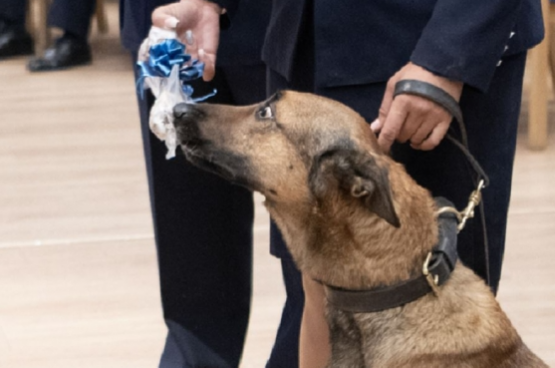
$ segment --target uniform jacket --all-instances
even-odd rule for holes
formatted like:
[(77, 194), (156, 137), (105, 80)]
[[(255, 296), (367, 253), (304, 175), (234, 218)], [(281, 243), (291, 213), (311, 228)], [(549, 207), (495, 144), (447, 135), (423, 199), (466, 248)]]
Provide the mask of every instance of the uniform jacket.
[[(543, 37), (543, 28), (540, 0), (313, 0), (313, 9), (308, 5), (310, 0), (273, 0), (273, 9), (263, 51), (263, 59), (270, 67), (284, 76), (289, 78), (304, 12), (313, 10), (315, 40), (316, 82), (318, 87), (344, 86), (385, 81), (410, 60), (437, 74), (459, 81), (482, 90), (486, 90), (498, 64), (502, 57), (522, 52), (538, 43)], [(239, 2), (232, 0), (214, 0), (219, 4), (230, 9), (232, 14)]]
[[(262, 63), (261, 58), (261, 51), (271, 7), (271, 0), (242, 0), (229, 10), (234, 19), (229, 28), (221, 32), (220, 46), (218, 52), (217, 62), (219, 66), (238, 65), (250, 65)], [(169, 0), (120, 0), (120, 22), (122, 42), (127, 49), (133, 52), (137, 51), (142, 41), (146, 37), (151, 26), (151, 14), (156, 7), (173, 2)]]

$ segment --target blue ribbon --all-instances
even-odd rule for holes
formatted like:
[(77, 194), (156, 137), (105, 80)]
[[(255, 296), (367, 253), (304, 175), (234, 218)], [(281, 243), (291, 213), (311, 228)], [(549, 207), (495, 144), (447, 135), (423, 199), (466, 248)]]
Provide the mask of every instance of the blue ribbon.
[(151, 47), (149, 51), (149, 58), (145, 61), (138, 61), (137, 66), (139, 70), (137, 84), (138, 92), (143, 99), (144, 95), (144, 80), (149, 77), (157, 77), (166, 78), (170, 76), (172, 69), (175, 65), (179, 65), (179, 78), (182, 84), (183, 92), (195, 102), (202, 101), (216, 94), (216, 90), (209, 94), (196, 98), (191, 97), (194, 91), (192, 86), (185, 83), (202, 77), (204, 70), (204, 64), (195, 59), (190, 64), (183, 65), (191, 60), (191, 56), (185, 53), (186, 49), (185, 45), (174, 39), (170, 39), (162, 42)]

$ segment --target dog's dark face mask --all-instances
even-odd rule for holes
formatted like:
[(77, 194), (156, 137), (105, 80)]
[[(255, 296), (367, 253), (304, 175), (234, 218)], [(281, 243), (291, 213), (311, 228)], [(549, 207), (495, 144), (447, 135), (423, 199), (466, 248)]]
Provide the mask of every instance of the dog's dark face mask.
[[(259, 104), (242, 107), (211, 104), (200, 104), (196, 105), (180, 104), (174, 108), (175, 122), (178, 140), (188, 160), (196, 165), (263, 194), (270, 201), (282, 203), (308, 203), (326, 195), (332, 195), (331, 190), (343, 191), (378, 209), (373, 211), (394, 225), (397, 221), (391, 202), (387, 176), (376, 162), (381, 152), (372, 133), (363, 118), (345, 105), (316, 95), (288, 91), (279, 93)], [(348, 151), (358, 157), (355, 161), (351, 160), (351, 170), (345, 170), (345, 160), (341, 159)], [(369, 170), (362, 181), (358, 173)], [(337, 166), (337, 170), (330, 170), (330, 165)], [(346, 179), (352, 173), (352, 179)]]

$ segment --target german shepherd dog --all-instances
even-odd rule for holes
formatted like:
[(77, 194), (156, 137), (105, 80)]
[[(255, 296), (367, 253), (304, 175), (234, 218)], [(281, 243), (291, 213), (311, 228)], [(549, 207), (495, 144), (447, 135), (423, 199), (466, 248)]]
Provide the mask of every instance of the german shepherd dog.
[[(341, 103), (310, 94), (284, 91), (259, 104), (243, 107), (206, 104), (193, 105), (179, 104), (174, 109), (177, 137), (186, 157), (191, 163), (264, 195), (267, 209), (281, 231), (295, 262), (302, 273), (333, 287), (348, 290), (368, 290), (398, 284), (421, 274), (424, 261), (438, 241), (437, 207), (429, 192), (411, 179), (402, 166), (381, 151), (375, 137), (362, 117)], [(548, 367), (526, 347), (483, 280), (458, 261), (449, 279), (433, 293), (429, 293), (408, 304), (377, 312), (361, 313), (345, 311), (328, 303), (326, 309), (333, 355), (327, 367), (432, 368), (460, 367), (503, 368)]]

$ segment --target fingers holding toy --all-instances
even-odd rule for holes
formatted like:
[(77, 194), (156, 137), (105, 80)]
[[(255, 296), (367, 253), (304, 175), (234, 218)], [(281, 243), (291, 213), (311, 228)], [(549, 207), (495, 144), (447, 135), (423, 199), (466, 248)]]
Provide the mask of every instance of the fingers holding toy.
[(193, 58), (198, 59), (205, 64), (203, 78), (206, 82), (214, 77), (217, 50), (219, 41), (219, 20), (222, 10), (217, 4), (202, 0), (183, 0), (178, 3), (171, 4), (159, 7), (155, 9), (152, 15), (152, 21), (154, 26), (170, 30), (175, 30), (179, 36), (180, 40), (187, 46), (187, 51)]

